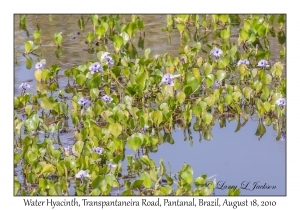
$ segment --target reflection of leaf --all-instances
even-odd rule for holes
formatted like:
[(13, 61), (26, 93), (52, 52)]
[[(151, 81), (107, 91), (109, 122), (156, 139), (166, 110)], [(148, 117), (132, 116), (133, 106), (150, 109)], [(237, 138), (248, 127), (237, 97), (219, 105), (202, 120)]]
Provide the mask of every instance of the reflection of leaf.
[(165, 133), (163, 138), (164, 142), (167, 142), (171, 144), (174, 144), (174, 140), (171, 134), (167, 133)]
[(239, 131), (241, 127), (240, 118), (239, 118), (236, 130), (234, 131), (237, 132)]
[(265, 126), (263, 124), (259, 123), (255, 134), (257, 136), (259, 136), (259, 140), (266, 132)]

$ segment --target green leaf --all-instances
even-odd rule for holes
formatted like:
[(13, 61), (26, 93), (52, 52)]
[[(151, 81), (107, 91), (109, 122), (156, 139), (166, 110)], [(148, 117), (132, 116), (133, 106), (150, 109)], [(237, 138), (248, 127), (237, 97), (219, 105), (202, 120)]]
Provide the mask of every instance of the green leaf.
[(243, 92), (243, 93), (246, 98), (250, 99), (252, 91), (253, 90), (249, 87), (244, 87)]
[(157, 110), (153, 112), (153, 119), (154, 123), (158, 123), (156, 124), (159, 125), (161, 123), (163, 119), (163, 115), (161, 111)]
[(132, 182), (131, 188), (138, 189), (140, 188), (144, 181), (145, 180), (136, 180), (136, 182), (135, 180), (133, 184)]
[(264, 103), (264, 107), (267, 112), (269, 112), (271, 108), (271, 106), (270, 102), (266, 101)]
[(200, 84), (202, 80), (202, 79), (199, 69), (195, 68), (193, 68), (192, 71), (194, 75), (194, 76), (197, 80)]
[(216, 73), (216, 74), (218, 81), (222, 81), (226, 76), (226, 72), (223, 70), (218, 70)]
[(239, 72), (241, 76), (242, 76), (246, 75), (247, 71), (247, 66), (244, 64), (240, 64), (238, 67)]
[(204, 134), (204, 139), (207, 140), (212, 140), (213, 138), (211, 131), (209, 129), (205, 131)]
[(208, 76), (212, 71), (212, 65), (208, 64), (210, 63), (206, 63), (202, 66), (204, 66), (204, 72), (205, 76)]
[(43, 97), (41, 100), (41, 107), (46, 110), (53, 110), (54, 105), (55, 103), (52, 97)]
[(214, 75), (212, 74), (211, 74), (207, 75), (207, 77), (205, 79), (207, 87), (207, 88), (211, 87), (214, 83)]
[(111, 134), (115, 137), (117, 137), (121, 134), (122, 130), (122, 126), (118, 123), (113, 123), (109, 125), (109, 130)]
[(197, 116), (200, 116), (202, 112), (201, 106), (197, 105), (195, 107), (194, 105), (192, 109), (193, 113)]
[(185, 171), (181, 174), (181, 178), (186, 182), (189, 184), (191, 184), (193, 180), (193, 174), (189, 171)]
[(213, 117), (212, 114), (211, 114), (207, 112), (205, 112), (203, 116), (203, 120), (208, 126), (211, 122)]
[(185, 86), (183, 91), (187, 97), (191, 95), (190, 94), (192, 93), (192, 87), (190, 86)]
[(33, 61), (31, 57), (30, 56), (26, 56), (26, 67), (27, 69), (31, 69), (33, 65)]
[(46, 173), (54, 173), (56, 169), (55, 168), (52, 164), (45, 164), (43, 167), (42, 172), (41, 170), (41, 174)]
[(151, 51), (150, 47), (149, 49), (148, 47), (145, 51), (145, 55), (146, 59), (148, 59)]
[(124, 40), (122, 36), (114, 35), (113, 40), (114, 40), (114, 44), (113, 44), (116, 51), (119, 52), (124, 43)]
[(135, 152), (139, 147), (140, 149), (140, 147), (142, 143), (141, 139), (137, 137), (129, 137), (127, 143), (129, 148), (133, 149)]
[(81, 74), (78, 74), (76, 77), (76, 83), (82, 86), (85, 82), (86, 80), (86, 79), (85, 75)]
[(246, 41), (248, 38), (248, 33), (245, 29), (241, 28), (243, 29), (240, 29), (239, 33), (241, 38), (242, 38), (243, 41)]
[(97, 73), (93, 74), (93, 76), (89, 81), (88, 79), (87, 86), (89, 89), (98, 88), (100, 85), (101, 79), (99, 75), (97, 74), (99, 73)]
[(179, 23), (178, 22), (177, 27), (181, 35), (183, 33), (185, 26), (183, 23)]
[(177, 101), (181, 104), (185, 101), (186, 96), (184, 92), (181, 92), (177, 93), (176, 97)]
[(137, 29), (137, 27), (135, 23), (129, 23), (126, 28), (127, 30), (126, 31), (130, 37), (131, 39), (135, 33)]
[(90, 44), (93, 40), (94, 38), (94, 33), (93, 32), (89, 32), (87, 35), (87, 39)]
[(33, 47), (33, 42), (32, 41), (29, 41), (25, 42), (25, 54), (29, 53), (32, 49)]
[(100, 189), (96, 188), (97, 189), (93, 189), (91, 194), (93, 195), (91, 196), (99, 196), (101, 192)]

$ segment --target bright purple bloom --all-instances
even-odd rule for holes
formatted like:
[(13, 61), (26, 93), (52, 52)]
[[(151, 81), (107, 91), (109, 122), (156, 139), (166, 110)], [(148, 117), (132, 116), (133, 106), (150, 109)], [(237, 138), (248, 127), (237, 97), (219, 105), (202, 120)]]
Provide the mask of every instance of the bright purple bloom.
[(147, 125), (143, 125), (145, 126), (141, 129), (141, 133), (144, 134), (146, 133), (146, 130), (150, 127)]
[(262, 68), (265, 69), (267, 67), (269, 67), (268, 62), (267, 60), (263, 60), (259, 61), (259, 62), (257, 66)]
[(239, 60), (237, 64), (238, 67), (241, 63), (242, 64), (249, 65), (250, 64), (248, 60), (246, 59), (242, 60)]
[(92, 64), (89, 68), (89, 69), (91, 72), (91, 74), (94, 74), (96, 72), (103, 72), (103, 69), (100, 63), (96, 62)]
[(282, 132), (281, 133), (281, 139), (279, 140), (284, 141), (286, 140), (286, 133)]
[(164, 75), (161, 82), (160, 82), (159, 86), (165, 83), (169, 85), (174, 86), (174, 78), (180, 77), (180, 76), (179, 74), (175, 75), (172, 75), (168, 73)]
[(21, 88), (24, 90), (27, 90), (25, 89), (30, 88), (30, 85), (28, 83), (23, 83), (18, 87)]
[(93, 152), (95, 152), (100, 155), (101, 155), (103, 150), (101, 149), (103, 148), (98, 147), (94, 147), (93, 150)]
[(221, 82), (217, 80), (215, 80), (214, 85), (216, 88), (219, 88), (221, 84)]
[(38, 69), (42, 69), (46, 63), (43, 61), (36, 63), (35, 68)]
[(89, 102), (88, 100), (82, 97), (82, 99), (81, 97), (78, 101), (78, 104), (80, 104), (84, 106), (85, 105)]
[(114, 61), (111, 56), (108, 55), (111, 53), (107, 52), (104, 52), (101, 57), (101, 60), (105, 59), (106, 60), (106, 64), (111, 68), (113, 66), (114, 62)]
[(80, 170), (75, 176), (76, 178), (80, 178), (81, 180), (81, 184), (83, 184), (84, 177), (85, 178), (89, 178), (90, 176), (86, 171), (82, 170)]
[(211, 50), (210, 54), (212, 54), (216, 59), (220, 57), (223, 53), (221, 49), (217, 48), (215, 48)]
[(111, 171), (111, 169), (116, 167), (118, 165), (110, 163), (108, 165), (110, 169)]
[(284, 98), (280, 98), (276, 100), (276, 104), (279, 106), (281, 110), (286, 106), (286, 100)]
[(113, 100), (110, 96), (106, 95), (105, 94), (102, 98), (101, 96), (102, 101), (109, 103), (110, 102)]

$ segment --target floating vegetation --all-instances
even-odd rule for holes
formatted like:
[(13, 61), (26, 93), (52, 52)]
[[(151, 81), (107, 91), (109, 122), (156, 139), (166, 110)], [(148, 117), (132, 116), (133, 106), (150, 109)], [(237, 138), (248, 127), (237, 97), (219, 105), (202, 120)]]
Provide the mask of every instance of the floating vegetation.
[[(25, 44), (26, 67), (30, 69), (35, 66), (34, 75), (37, 82), (35, 88), (30, 82), (21, 84), (22, 94), (14, 96), (14, 165), (21, 165), (21, 170), (14, 180), (14, 195), (186, 195), (211, 195), (216, 185), (216, 180), (211, 180), (204, 174), (195, 175), (190, 164), (184, 164), (179, 172), (173, 173), (166, 168), (162, 158), (158, 164), (149, 157), (150, 153), (158, 151), (160, 146), (166, 142), (173, 144), (174, 140), (171, 134), (176, 128), (188, 131), (190, 136), (191, 128), (206, 140), (213, 140), (213, 127), (217, 120), (221, 128), (226, 126), (226, 120), (238, 122), (236, 132), (246, 125), (249, 119), (256, 115), (259, 121), (255, 134), (260, 139), (266, 132), (265, 126), (273, 125), (278, 134), (275, 140), (286, 140), (286, 112), (285, 41), (285, 15), (193, 15), (184, 15), (166, 15), (167, 27), (162, 28), (167, 38), (173, 33), (177, 33), (181, 41), (178, 56), (173, 56), (167, 52), (163, 55), (151, 55), (151, 47), (144, 50), (145, 28), (143, 19), (135, 15), (131, 15), (131, 20), (120, 15), (82, 15), (78, 21), (78, 26), (81, 31), (72, 35), (68, 40), (64, 40), (61, 32), (54, 34), (55, 55), (59, 60), (62, 56), (65, 42), (76, 39), (86, 42), (88, 53), (94, 55), (93, 59), (66, 69), (54, 63), (49, 63), (40, 51), (43, 47), (43, 41), (39, 35), (44, 32), (40, 29), (34, 32), (35, 42), (29, 40)], [(282, 49), (276, 63), (270, 61), (270, 36), (277, 36)], [(64, 133), (72, 133), (72, 144), (63, 144), (59, 139)], [(26, 30), (26, 16), (20, 15), (20, 28)], [(59, 77), (62, 73), (67, 80), (67, 85), (63, 89)], [(139, 37), (138, 46), (144, 52), (139, 54), (133, 42)], [(240, 191), (231, 189), (227, 195), (239, 195)], [(134, 155), (124, 155), (127, 149), (134, 151)], [(282, 26), (278, 30), (274, 25), (274, 19)], [(34, 63), (30, 55), (36, 57)], [(25, 92), (29, 88), (36, 91)]]

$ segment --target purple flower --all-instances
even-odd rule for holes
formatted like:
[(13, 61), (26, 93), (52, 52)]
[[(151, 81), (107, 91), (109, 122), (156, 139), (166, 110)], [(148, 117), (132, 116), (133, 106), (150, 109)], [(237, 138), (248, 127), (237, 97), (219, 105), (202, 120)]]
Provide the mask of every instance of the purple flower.
[(179, 74), (175, 75), (172, 75), (168, 73), (164, 75), (161, 82), (160, 82), (159, 86), (165, 83), (169, 85), (174, 86), (174, 78), (180, 77), (180, 76)]
[(104, 52), (101, 57), (101, 61), (102, 60), (107, 57), (110, 53), (108, 52)]
[(27, 83), (22, 83), (19, 87), (19, 89), (22, 88), (21, 95), (24, 95), (26, 91), (27, 88), (30, 88), (30, 85)]
[(93, 150), (93, 152), (95, 152), (100, 155), (102, 154), (102, 148), (98, 147), (94, 147)]
[(212, 54), (216, 59), (220, 57), (223, 53), (221, 49), (217, 48), (215, 48), (211, 50), (210, 54)]
[(27, 83), (22, 83), (19, 87), (20, 89), (21, 87), (23, 91), (24, 89), (24, 91), (28, 88), (30, 88), (30, 85)]
[(66, 147), (64, 147), (64, 149), (66, 156), (69, 156), (70, 152), (70, 146)]
[(180, 60), (183, 65), (185, 63), (185, 59), (183, 58), (180, 59)]
[(214, 85), (216, 88), (219, 88), (221, 84), (221, 82), (217, 80), (215, 80)]
[(116, 164), (109, 163), (108, 165), (110, 169), (111, 171), (111, 169), (116, 167)]
[(86, 171), (82, 170), (80, 170), (75, 176), (76, 178), (80, 178), (81, 180), (81, 184), (83, 184), (84, 177), (85, 178), (89, 178), (90, 176)]
[(280, 98), (276, 100), (276, 104), (280, 107), (281, 111), (284, 107), (285, 105), (286, 107), (286, 100), (284, 98)]
[(286, 133), (282, 132), (281, 131), (281, 136), (280, 140), (283, 141), (287, 140), (286, 139)]
[(80, 104), (84, 106), (85, 105), (89, 102), (88, 100), (83, 97), (78, 100), (78, 104)]
[(145, 126), (141, 129), (141, 133), (144, 134), (146, 133), (146, 130), (150, 127), (147, 125), (143, 125)]
[(246, 59), (242, 60), (239, 60), (237, 64), (238, 67), (241, 63), (242, 64), (249, 65), (250, 64), (248, 60)]
[(110, 96), (106, 95), (105, 94), (102, 98), (101, 96), (102, 101), (106, 102), (107, 103), (111, 102), (113, 100)]
[(262, 68), (265, 69), (267, 67), (269, 67), (268, 62), (267, 60), (263, 60), (259, 61), (259, 62), (257, 66)]
[(108, 55), (111, 53), (107, 52), (104, 52), (101, 57), (101, 60), (105, 59), (106, 60), (106, 64), (111, 68), (113, 66), (114, 62), (114, 61), (111, 56)]
[(112, 65), (113, 67), (114, 61), (112, 58), (113, 57), (107, 56), (106, 59), (106, 63), (111, 69)]
[(96, 72), (103, 72), (103, 69), (100, 63), (96, 62), (92, 64), (89, 68), (89, 69), (91, 72), (91, 74), (94, 74)]
[(47, 62), (42, 61), (37, 63), (36, 62), (35, 68), (38, 69), (42, 69), (46, 63)]

